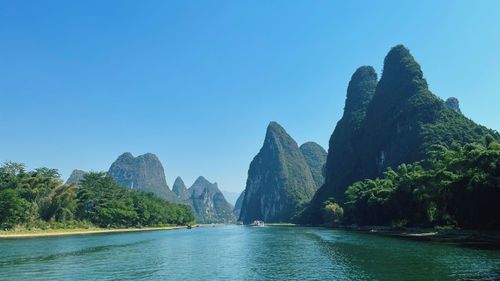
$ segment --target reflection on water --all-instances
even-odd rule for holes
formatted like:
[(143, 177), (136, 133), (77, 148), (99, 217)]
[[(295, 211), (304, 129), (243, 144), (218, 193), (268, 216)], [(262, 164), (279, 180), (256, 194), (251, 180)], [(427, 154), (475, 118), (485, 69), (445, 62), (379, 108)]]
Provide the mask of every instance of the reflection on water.
[(179, 230), (41, 238), (0, 240), (0, 280), (45, 280), (49, 279), (66, 280), (119, 280), (130, 279), (155, 280), (159, 279), (176, 280), (391, 280), (468, 280), (472, 279), (495, 280), (500, 279), (500, 251), (459, 247), (444, 244), (397, 239), (362, 233), (320, 228), (286, 227), (265, 227), (223, 226)]
[(85, 255), (102, 251), (105, 251), (114, 248), (127, 247), (135, 244), (144, 243), (142, 242), (136, 242), (134, 243), (124, 244), (90, 247), (75, 251), (63, 252), (52, 254), (40, 256), (32, 257), (31, 256), (27, 257), (16, 258), (4, 260), (0, 261), (0, 266), (14, 265), (18, 264), (31, 262), (38, 261), (49, 261), (71, 256)]

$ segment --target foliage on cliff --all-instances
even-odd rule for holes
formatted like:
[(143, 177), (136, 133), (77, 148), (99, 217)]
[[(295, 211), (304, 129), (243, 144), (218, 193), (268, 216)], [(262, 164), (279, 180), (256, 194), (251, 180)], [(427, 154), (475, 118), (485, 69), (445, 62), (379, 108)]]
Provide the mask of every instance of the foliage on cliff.
[(299, 147), (303, 155), (305, 160), (309, 167), (314, 181), (316, 184), (317, 189), (322, 186), (324, 182), (324, 175), (325, 169), (324, 171), (327, 156), (327, 152), (318, 144), (314, 142), (306, 142)]
[(316, 189), (316, 185), (314, 181), (309, 167), (297, 144), (289, 134), (276, 122), (271, 122), (268, 126), (263, 146), (250, 164), (244, 198), (240, 214), (240, 220), (246, 223), (250, 223), (256, 220), (262, 220), (268, 222), (289, 222), (294, 215), (300, 210), (302, 204), (307, 203), (312, 197)]
[(367, 179), (355, 183), (349, 187), (345, 193), (347, 198), (345, 205), (346, 214), (344, 222), (366, 225), (422, 226), (449, 225), (467, 228), (479, 228), (500, 229), (500, 206), (497, 202), (500, 198), (500, 144), (488, 135), (485, 145), (469, 144), (462, 146), (456, 144), (450, 149), (440, 145), (433, 146), (427, 159), (410, 164), (400, 164), (395, 172), (390, 168), (385, 172), (383, 178)]

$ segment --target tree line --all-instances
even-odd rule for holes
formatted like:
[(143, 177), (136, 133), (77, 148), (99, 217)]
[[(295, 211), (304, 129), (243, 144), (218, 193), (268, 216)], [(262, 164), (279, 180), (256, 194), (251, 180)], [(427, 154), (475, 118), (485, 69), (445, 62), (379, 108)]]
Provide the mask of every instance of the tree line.
[(0, 229), (12, 229), (17, 228), (26, 229), (67, 228), (97, 226), (105, 228), (180, 225), (192, 224), (195, 220), (195, 215), (189, 206), (171, 203), (148, 192), (140, 191), (131, 191), (117, 184), (110, 176), (103, 172), (91, 172), (86, 174), (80, 184), (63, 184), (57, 169), (39, 168), (28, 172), (23, 164), (7, 162), (0, 167)]
[(349, 187), (345, 193), (347, 200), (341, 204), (332, 198), (324, 202), (323, 214), (328, 223), (337, 223), (367, 225), (383, 225), (399, 227), (410, 226), (430, 227), (441, 226), (481, 229), (500, 229), (500, 205), (498, 201), (500, 197), (500, 144), (491, 137), (487, 136), (484, 144), (452, 145), (450, 149), (440, 145), (433, 146), (426, 159), (415, 163), (399, 165), (396, 170), (388, 168), (382, 178), (368, 179), (356, 182)]

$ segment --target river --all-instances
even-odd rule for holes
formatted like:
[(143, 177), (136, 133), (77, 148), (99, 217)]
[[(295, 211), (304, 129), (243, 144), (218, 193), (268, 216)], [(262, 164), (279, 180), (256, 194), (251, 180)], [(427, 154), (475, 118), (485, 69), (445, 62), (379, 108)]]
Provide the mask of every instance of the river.
[(380, 236), (372, 234), (323, 228), (274, 226), (254, 227), (229, 225), (223, 226), (161, 231), (83, 235), (58, 237), (7, 239), (0, 240), (0, 280), (472, 280), (500, 280), (500, 251), (462, 247), (457, 245), (431, 242), (416, 241)]

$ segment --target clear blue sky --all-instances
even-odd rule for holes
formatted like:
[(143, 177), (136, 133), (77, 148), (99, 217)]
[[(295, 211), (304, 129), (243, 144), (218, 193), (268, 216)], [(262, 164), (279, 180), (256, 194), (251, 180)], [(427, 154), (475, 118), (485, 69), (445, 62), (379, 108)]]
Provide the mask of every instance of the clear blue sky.
[(199, 174), (219, 183), (221, 190), (240, 191), (244, 188), (249, 164), (262, 145), (266, 127), (271, 120), (279, 122), (297, 142), (315, 141), (327, 149), (328, 139), (342, 113), (348, 81), (356, 68), (362, 65), (373, 65), (380, 75), (384, 57), (392, 46), (401, 43), (407, 46), (421, 65), (432, 91), (443, 99), (453, 95), (459, 99), (463, 113), (473, 120), (496, 130), (500, 130), (500, 15), (500, 1), (368, 1), (364, 2), (330, 1), (78, 1), (0, 1), (0, 161), (8, 160), (25, 163), (29, 168), (44, 166), (59, 169), (65, 179), (74, 168), (86, 170), (106, 170), (121, 153), (128, 151), (136, 156), (148, 152), (157, 153), (164, 166), (169, 186), (179, 174), (189, 186)]

